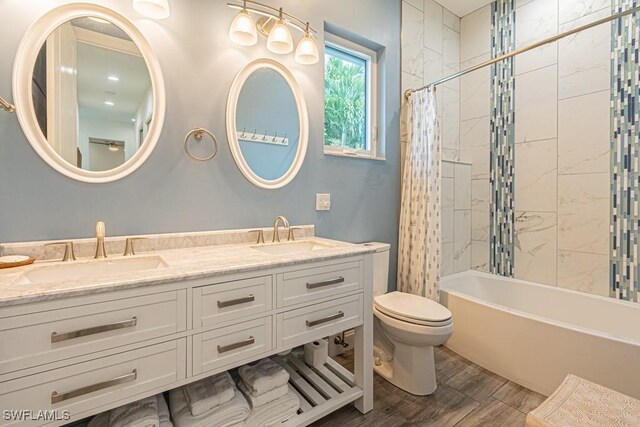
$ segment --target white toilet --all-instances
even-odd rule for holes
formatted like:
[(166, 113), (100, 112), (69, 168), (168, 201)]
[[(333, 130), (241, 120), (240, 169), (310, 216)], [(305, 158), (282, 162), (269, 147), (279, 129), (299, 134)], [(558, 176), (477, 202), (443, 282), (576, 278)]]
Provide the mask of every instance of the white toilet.
[(452, 314), (447, 308), (427, 298), (400, 292), (388, 292), (389, 245), (382, 243), (367, 243), (377, 249), (374, 258), (374, 371), (396, 386), (414, 395), (430, 395), (437, 389), (433, 346), (444, 344), (453, 332)]

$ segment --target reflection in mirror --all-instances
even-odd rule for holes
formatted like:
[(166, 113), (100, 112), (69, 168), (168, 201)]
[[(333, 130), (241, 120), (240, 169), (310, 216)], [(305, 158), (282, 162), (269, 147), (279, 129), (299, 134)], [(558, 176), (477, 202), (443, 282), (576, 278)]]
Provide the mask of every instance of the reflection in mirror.
[(117, 26), (101, 18), (84, 17), (71, 20), (61, 25), (49, 35), (36, 60), (32, 78), (32, 99), (36, 118), (43, 135), (56, 153), (68, 163), (88, 171), (107, 171), (122, 165), (136, 153), (144, 141), (150, 126), (153, 114), (153, 95), (150, 75), (141, 52), (128, 35)]
[(261, 68), (256, 70), (247, 78), (242, 87), (237, 104), (236, 115), (236, 129), (241, 152), (247, 164), (256, 175), (266, 180), (275, 180), (281, 178), (291, 167), (297, 155), (300, 134), (299, 123), (299, 114), (293, 91), (283, 76), (275, 70), (268, 68)]

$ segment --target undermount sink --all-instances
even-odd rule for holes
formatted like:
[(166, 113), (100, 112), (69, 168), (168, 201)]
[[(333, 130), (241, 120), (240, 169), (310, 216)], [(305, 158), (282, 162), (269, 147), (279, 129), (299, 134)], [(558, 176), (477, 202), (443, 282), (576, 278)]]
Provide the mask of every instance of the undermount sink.
[(319, 251), (330, 248), (332, 248), (332, 246), (314, 241), (298, 241), (296, 242), (288, 242), (267, 244), (251, 246), (254, 249), (264, 253), (276, 255), (281, 255)]
[(164, 268), (168, 265), (161, 256), (145, 256), (143, 257), (138, 257), (111, 259), (88, 261), (71, 262), (45, 266), (36, 266), (22, 273), (16, 280), (16, 282), (25, 284), (34, 283), (45, 283), (58, 282), (67, 280), (90, 279), (97, 279), (142, 271), (155, 270)]

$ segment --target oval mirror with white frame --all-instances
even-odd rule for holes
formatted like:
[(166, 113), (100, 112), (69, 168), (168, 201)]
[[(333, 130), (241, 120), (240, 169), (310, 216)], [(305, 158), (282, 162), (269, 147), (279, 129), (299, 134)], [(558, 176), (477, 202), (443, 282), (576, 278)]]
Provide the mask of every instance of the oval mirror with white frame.
[(283, 65), (271, 59), (260, 59), (252, 62), (242, 69), (232, 84), (227, 105), (227, 135), (233, 157), (242, 174), (256, 186), (267, 189), (275, 189), (285, 186), (297, 175), (304, 161), (308, 142), (308, 115), (302, 91), (292, 73)]
[(130, 21), (109, 9), (98, 5), (78, 3), (59, 7), (50, 11), (37, 20), (28, 30), (19, 47), (14, 68), (13, 83), (18, 119), (29, 142), (46, 163), (61, 173), (76, 180), (93, 183), (103, 183), (118, 180), (130, 174), (142, 165), (156, 146), (163, 125), (165, 112), (165, 90), (160, 66), (144, 36)]

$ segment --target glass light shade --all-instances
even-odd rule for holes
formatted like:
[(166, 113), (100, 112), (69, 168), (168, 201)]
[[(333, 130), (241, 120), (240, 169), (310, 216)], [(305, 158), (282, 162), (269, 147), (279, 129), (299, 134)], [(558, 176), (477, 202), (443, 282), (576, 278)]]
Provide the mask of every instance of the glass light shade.
[(152, 19), (164, 19), (170, 17), (170, 11), (169, 4), (168, 0), (133, 0), (133, 6), (136, 11), (142, 15)]
[(279, 20), (272, 29), (267, 40), (267, 47), (269, 51), (278, 54), (287, 54), (293, 51), (293, 39), (290, 31), (283, 20)]
[(312, 36), (308, 33), (306, 33), (299, 43), (296, 49), (295, 58), (296, 62), (305, 65), (309, 65), (317, 63), (319, 60), (319, 55), (317, 46)]
[(240, 45), (247, 46), (251, 46), (257, 44), (257, 32), (255, 23), (253, 19), (246, 9), (242, 9), (236, 16), (232, 22), (229, 31), (229, 36), (232, 41)]

